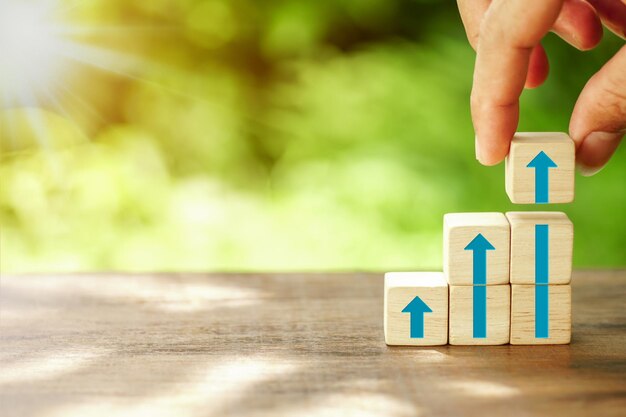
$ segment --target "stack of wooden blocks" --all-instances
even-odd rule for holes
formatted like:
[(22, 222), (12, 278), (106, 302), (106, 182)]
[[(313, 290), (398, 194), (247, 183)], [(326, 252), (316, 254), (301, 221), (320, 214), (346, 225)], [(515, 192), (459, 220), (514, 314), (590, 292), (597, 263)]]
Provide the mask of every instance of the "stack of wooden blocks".
[[(443, 272), (392, 272), (385, 274), (384, 313), (385, 340), (388, 345), (499, 345), (508, 343), (522, 345), (549, 344), (568, 344), (571, 338), (571, 281), (573, 242), (573, 224), (564, 212), (533, 211), (501, 213), (451, 213), (444, 216)], [(564, 133), (519, 133), (513, 138), (505, 169), (507, 193), (513, 203), (524, 204), (569, 203), (574, 199), (574, 179), (575, 149), (573, 141)]]

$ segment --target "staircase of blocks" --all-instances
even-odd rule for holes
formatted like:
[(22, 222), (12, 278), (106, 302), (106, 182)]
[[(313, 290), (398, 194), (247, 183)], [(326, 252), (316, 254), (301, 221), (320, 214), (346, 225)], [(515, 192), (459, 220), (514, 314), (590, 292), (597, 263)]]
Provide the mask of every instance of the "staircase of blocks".
[[(565, 213), (550, 211), (521, 211), (502, 213), (448, 213), (443, 218), (443, 272), (389, 272), (384, 275), (384, 334), (387, 345), (431, 346), (438, 345), (526, 345), (569, 344), (571, 339), (571, 285), (573, 242), (573, 224)], [(514, 204), (572, 203), (574, 195), (575, 145), (565, 133), (518, 133), (514, 136), (505, 164), (506, 193)]]

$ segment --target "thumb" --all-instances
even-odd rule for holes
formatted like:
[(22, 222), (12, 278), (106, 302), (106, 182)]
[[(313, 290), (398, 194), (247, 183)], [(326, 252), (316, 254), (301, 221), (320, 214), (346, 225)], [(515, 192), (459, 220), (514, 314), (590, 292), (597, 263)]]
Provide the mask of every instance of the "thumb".
[(626, 70), (626, 46), (624, 46), (589, 80), (583, 89), (575, 105), (570, 124), (570, 135), (576, 143), (577, 149), (577, 161), (579, 169), (583, 175), (593, 175), (605, 166), (617, 148), (626, 131)]

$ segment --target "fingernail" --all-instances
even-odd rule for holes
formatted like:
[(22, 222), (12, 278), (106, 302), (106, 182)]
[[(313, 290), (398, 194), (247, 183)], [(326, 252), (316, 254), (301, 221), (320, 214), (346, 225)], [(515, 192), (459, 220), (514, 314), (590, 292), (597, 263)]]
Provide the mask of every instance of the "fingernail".
[(623, 132), (591, 132), (584, 140), (578, 151), (580, 157), (577, 163), (577, 168), (581, 175), (586, 176), (593, 176), (602, 170), (606, 165), (618, 146), (624, 134)]
[(578, 171), (581, 175), (586, 177), (590, 177), (596, 174), (602, 170), (606, 164), (598, 167), (590, 167), (586, 166), (581, 163), (578, 163), (577, 166)]
[(481, 160), (481, 156), (479, 143), (478, 138), (479, 137), (475, 136), (475, 156), (478, 161), (482, 163)]

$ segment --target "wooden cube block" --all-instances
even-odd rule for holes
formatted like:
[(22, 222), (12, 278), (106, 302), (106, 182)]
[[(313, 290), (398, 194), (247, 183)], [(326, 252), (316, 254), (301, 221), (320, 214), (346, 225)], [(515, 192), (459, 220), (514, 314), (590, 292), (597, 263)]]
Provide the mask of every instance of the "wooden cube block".
[(494, 285), (490, 286), (450, 286), (449, 344), (454, 345), (499, 345), (508, 343), (510, 335), (510, 285)]
[(509, 283), (509, 264), (510, 226), (503, 213), (449, 213), (444, 216), (444, 272), (449, 285), (496, 285)]
[(524, 285), (512, 284), (511, 333), (510, 343), (516, 345), (559, 344), (569, 344), (571, 339), (571, 285)]
[(510, 283), (515, 284), (570, 284), (572, 269), (573, 237), (573, 224), (566, 214), (561, 212), (507, 212), (506, 216), (511, 226), (511, 244)]
[(445, 345), (448, 339), (448, 287), (442, 272), (391, 272), (385, 274), (384, 295), (384, 326), (385, 340), (388, 345), (418, 345), (422, 346)]
[(506, 191), (512, 203), (524, 204), (569, 203), (573, 201), (574, 195), (575, 147), (573, 140), (565, 133), (549, 132), (547, 133), (516, 133), (511, 143), (509, 153), (505, 161), (505, 177)]

